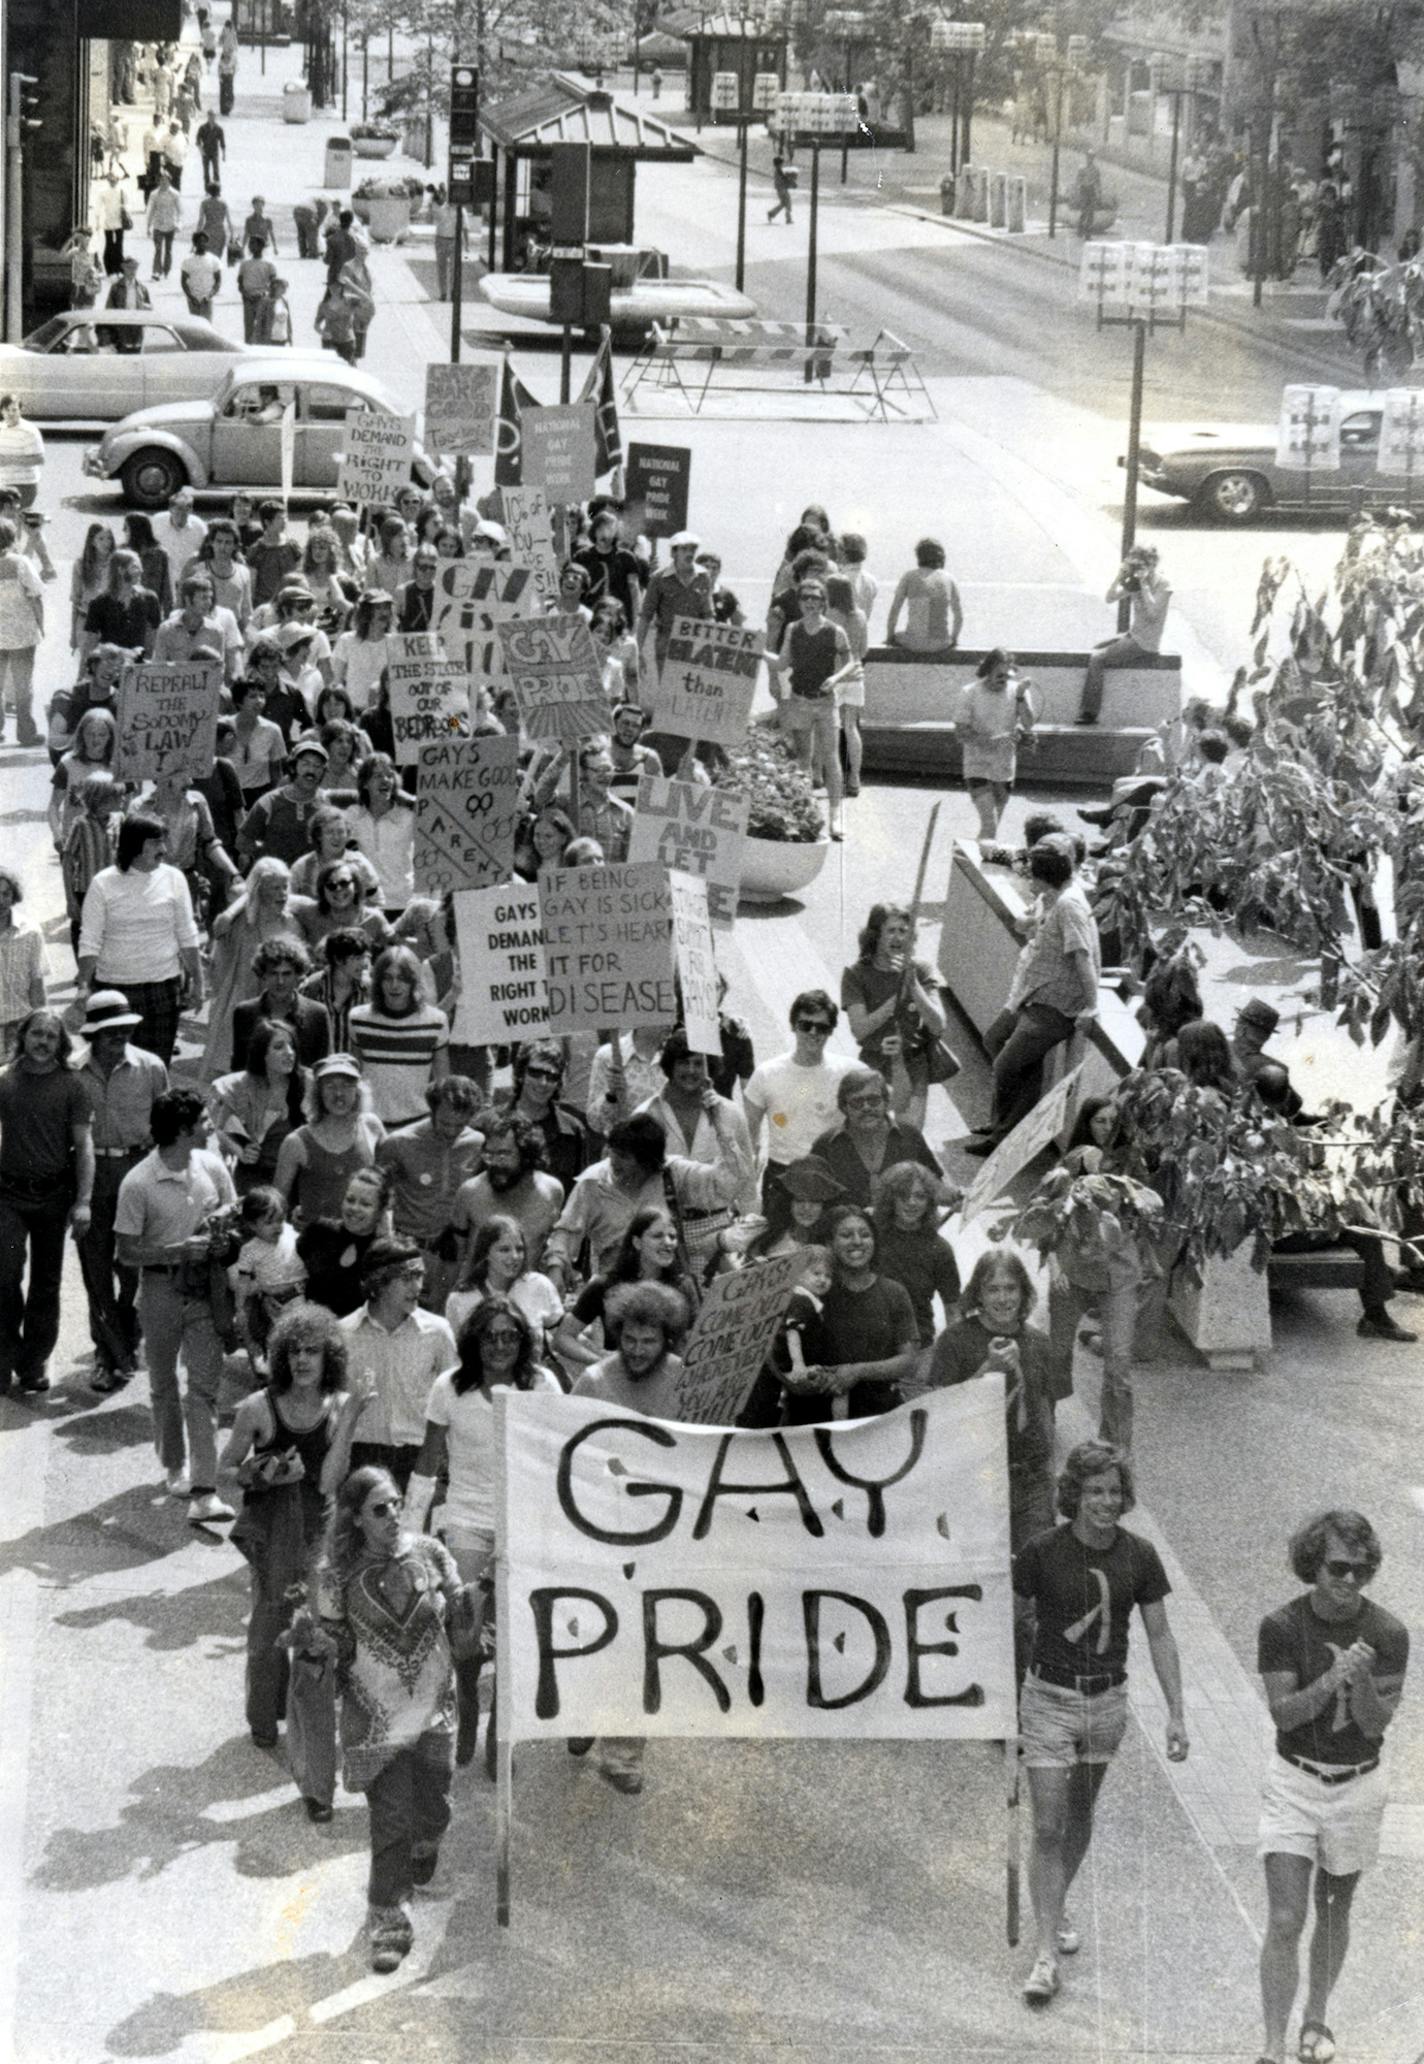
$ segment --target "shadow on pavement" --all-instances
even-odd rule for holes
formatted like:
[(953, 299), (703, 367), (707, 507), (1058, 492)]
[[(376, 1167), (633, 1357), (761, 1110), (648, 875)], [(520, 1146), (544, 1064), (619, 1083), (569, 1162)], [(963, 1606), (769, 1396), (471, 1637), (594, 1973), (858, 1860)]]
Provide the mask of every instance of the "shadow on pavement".
[(145, 1646), (154, 1651), (183, 1651), (201, 1639), (206, 1655), (211, 1656), (213, 1642), (226, 1643), (231, 1653), (243, 1650), (249, 1599), (244, 1565), (238, 1564), (206, 1582), (177, 1592), (161, 1591), (106, 1598), (94, 1604), (55, 1614), (53, 1625), (87, 1631), (119, 1621), (147, 1631)]
[(313, 2005), (350, 1984), (356, 1974), (354, 1964), (363, 1947), (358, 1937), (346, 1955), (316, 1954), (298, 1959), (282, 1960), (231, 1977), (188, 1994), (159, 1993), (110, 2031), (105, 2041), (108, 2055), (143, 2058), (170, 2054), (184, 2046), (189, 2037), (219, 2031), (228, 2040), (246, 2030), (256, 2033), (284, 2015), (291, 2015), (300, 2025)]

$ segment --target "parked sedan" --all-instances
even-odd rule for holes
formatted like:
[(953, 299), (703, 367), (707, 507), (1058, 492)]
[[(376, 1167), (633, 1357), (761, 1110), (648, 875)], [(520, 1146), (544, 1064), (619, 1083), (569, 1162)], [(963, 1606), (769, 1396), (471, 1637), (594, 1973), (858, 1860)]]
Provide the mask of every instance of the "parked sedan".
[(1377, 469), (1382, 409), (1382, 396), (1363, 392), (1342, 395), (1341, 462), (1338, 470), (1313, 469), (1309, 474), (1276, 465), (1276, 425), (1197, 427), (1144, 438), (1137, 475), (1143, 484), (1191, 503), (1200, 515), (1236, 524), (1246, 523), (1268, 510), (1352, 513), (1356, 508), (1405, 505), (1424, 510), (1424, 467), (1414, 483), (1397, 474), (1381, 475)]
[[(289, 404), (294, 408), (293, 490), (298, 495), (329, 495), (336, 491), (348, 413), (371, 410), (394, 416), (404, 413), (379, 381), (329, 355), (286, 352), (249, 352), (210, 399), (142, 409), (116, 424), (84, 456), (84, 471), (93, 478), (121, 480), (127, 502), (140, 509), (162, 508), (185, 483), (199, 495), (226, 496), (236, 489), (281, 491), (281, 422)], [(417, 442), (412, 472), (417, 481), (427, 485), (434, 471)]]
[(0, 345), (0, 391), (15, 392), (28, 419), (39, 421), (112, 422), (146, 406), (209, 398), (248, 346), (229, 340), (205, 320), (143, 310), (80, 310), (54, 315), (19, 344)]

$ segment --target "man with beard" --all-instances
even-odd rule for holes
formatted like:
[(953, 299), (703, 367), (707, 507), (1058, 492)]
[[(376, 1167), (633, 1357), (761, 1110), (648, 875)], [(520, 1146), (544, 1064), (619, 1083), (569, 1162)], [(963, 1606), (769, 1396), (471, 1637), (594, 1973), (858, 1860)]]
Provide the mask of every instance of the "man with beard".
[(482, 1172), (459, 1186), (450, 1223), (461, 1244), (462, 1259), (467, 1256), (479, 1227), (493, 1215), (512, 1217), (525, 1234), (530, 1268), (540, 1268), (544, 1247), (564, 1204), (564, 1184), (544, 1171), (543, 1142), (534, 1126), (504, 1111), (492, 1115), (486, 1124)]
[[(613, 1342), (615, 1351), (585, 1369), (573, 1387), (575, 1396), (661, 1420), (679, 1419), (679, 1385), (683, 1364), (672, 1348), (684, 1338), (692, 1318), (685, 1299), (669, 1285), (649, 1282), (619, 1285), (606, 1299), (603, 1323), (606, 1337)], [(600, 1775), (619, 1792), (638, 1794), (643, 1788), (644, 1738), (599, 1737), (597, 1767)], [(585, 1755), (594, 1744), (589, 1738), (571, 1737), (567, 1745), (571, 1755)]]

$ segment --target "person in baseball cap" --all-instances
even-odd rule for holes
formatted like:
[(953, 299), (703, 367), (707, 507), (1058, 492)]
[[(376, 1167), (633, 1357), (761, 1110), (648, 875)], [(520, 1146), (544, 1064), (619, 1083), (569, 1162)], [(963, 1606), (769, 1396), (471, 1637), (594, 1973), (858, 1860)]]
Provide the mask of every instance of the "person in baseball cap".
[(330, 1076), (345, 1076), (357, 1081), (363, 1080), (361, 1066), (351, 1054), (343, 1052), (338, 1052), (329, 1055), (316, 1062), (312, 1070), (313, 1079), (318, 1080)]

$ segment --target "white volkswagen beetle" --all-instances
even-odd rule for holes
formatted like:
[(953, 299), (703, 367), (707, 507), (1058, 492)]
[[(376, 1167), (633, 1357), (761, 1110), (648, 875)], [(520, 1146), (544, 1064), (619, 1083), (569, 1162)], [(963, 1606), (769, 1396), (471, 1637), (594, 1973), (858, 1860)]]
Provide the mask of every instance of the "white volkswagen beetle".
[[(326, 496), (336, 492), (348, 413), (367, 409), (395, 416), (405, 413), (378, 380), (326, 353), (297, 353), (289, 351), (246, 354), (208, 400), (141, 409), (115, 424), (84, 456), (84, 472), (93, 478), (121, 481), (127, 503), (142, 510), (164, 508), (181, 485), (189, 485), (197, 495), (226, 496), (239, 489), (281, 491), (281, 423), (288, 404), (294, 404), (293, 490), (295, 496)], [(434, 471), (417, 438), (412, 473), (417, 483), (428, 486)]]

